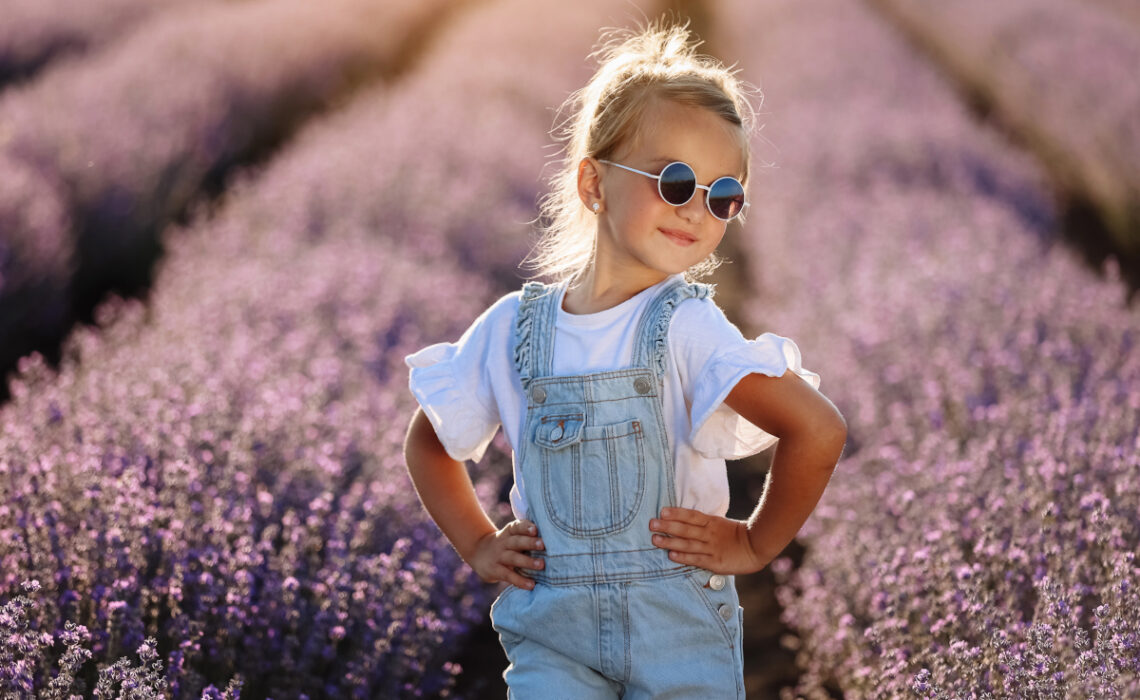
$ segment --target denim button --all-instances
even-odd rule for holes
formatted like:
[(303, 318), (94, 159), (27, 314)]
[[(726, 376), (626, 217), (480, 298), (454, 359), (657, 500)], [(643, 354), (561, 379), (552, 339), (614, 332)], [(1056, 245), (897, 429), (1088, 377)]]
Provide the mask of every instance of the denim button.
[(634, 388), (636, 392), (643, 395), (649, 393), (651, 389), (650, 382), (644, 377), (637, 377), (634, 382)]
[(723, 604), (718, 607), (718, 612), (720, 616), (723, 620), (727, 622), (731, 620), (733, 616), (733, 611), (728, 604)]
[(535, 403), (541, 404), (546, 400), (547, 394), (544, 388), (540, 387), (537, 387), (532, 390), (532, 397)]
[(715, 574), (710, 577), (708, 584), (709, 588), (715, 591), (719, 591), (723, 589), (726, 583), (725, 577), (721, 575)]
[(562, 438), (564, 434), (564, 430), (562, 425), (558, 425), (551, 431), (550, 436), (550, 440), (557, 442)]

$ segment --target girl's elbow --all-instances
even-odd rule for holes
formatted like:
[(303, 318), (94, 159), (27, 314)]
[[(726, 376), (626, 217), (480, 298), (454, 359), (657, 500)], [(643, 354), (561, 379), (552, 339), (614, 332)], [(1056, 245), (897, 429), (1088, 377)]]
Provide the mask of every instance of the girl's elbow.
[(837, 425), (836, 436), (837, 449), (841, 452), (847, 443), (848, 433), (848, 428), (845, 420), (841, 416)]
[(825, 443), (828, 449), (835, 454), (837, 462), (846, 444), (848, 435), (848, 429), (846, 421), (841, 414), (836, 409), (826, 423), (826, 427), (822, 431), (822, 439)]
[(820, 411), (805, 432), (805, 438), (811, 441), (822, 456), (827, 454), (829, 462), (833, 465), (837, 462), (846, 444), (848, 432), (846, 421), (834, 406), (829, 406), (827, 410)]

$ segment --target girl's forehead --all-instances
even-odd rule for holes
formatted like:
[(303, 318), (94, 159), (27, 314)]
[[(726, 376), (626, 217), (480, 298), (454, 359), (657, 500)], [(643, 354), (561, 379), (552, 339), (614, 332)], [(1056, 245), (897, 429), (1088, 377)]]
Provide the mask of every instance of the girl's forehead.
[(710, 109), (700, 106), (684, 104), (661, 98), (651, 98), (646, 104), (628, 139), (616, 151), (620, 157), (641, 158), (643, 165), (654, 164), (664, 165), (675, 160), (687, 161), (696, 168), (701, 164), (717, 173), (742, 175), (746, 166), (748, 141), (742, 128), (728, 121)]

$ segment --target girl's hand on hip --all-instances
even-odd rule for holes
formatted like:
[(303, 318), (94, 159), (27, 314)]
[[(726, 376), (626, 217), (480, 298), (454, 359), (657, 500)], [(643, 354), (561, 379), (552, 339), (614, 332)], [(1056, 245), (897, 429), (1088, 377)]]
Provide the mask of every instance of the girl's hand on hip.
[(746, 574), (758, 571), (766, 565), (753, 549), (749, 536), (747, 522), (707, 514), (697, 510), (675, 507), (662, 508), (660, 517), (650, 521), (650, 530), (654, 532), (652, 539), (654, 545), (669, 551), (670, 560), (682, 564), (696, 566), (720, 574)]
[(535, 524), (529, 521), (514, 520), (497, 531), (483, 536), (477, 542), (469, 563), (483, 581), (489, 583), (504, 581), (519, 588), (532, 590), (535, 584), (533, 580), (519, 573), (518, 568), (543, 569), (544, 560), (530, 556), (527, 552), (534, 550), (544, 550), (544, 545), (537, 532)]

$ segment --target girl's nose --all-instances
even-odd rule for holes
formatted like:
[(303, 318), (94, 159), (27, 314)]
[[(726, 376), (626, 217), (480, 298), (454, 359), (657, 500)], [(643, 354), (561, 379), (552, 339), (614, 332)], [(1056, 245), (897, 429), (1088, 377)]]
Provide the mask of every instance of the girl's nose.
[(708, 214), (704, 201), (703, 192), (698, 190), (690, 200), (686, 203), (677, 207), (678, 213), (685, 221), (696, 224), (700, 222), (704, 216)]

